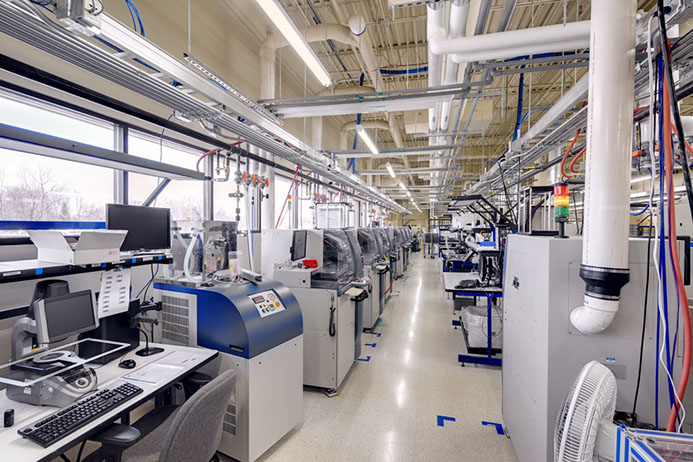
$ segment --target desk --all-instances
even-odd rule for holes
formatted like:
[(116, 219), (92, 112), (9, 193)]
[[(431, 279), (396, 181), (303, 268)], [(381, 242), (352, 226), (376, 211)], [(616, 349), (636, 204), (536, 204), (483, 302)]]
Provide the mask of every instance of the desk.
[[(493, 357), (494, 351), (492, 347), (492, 310), (493, 300), (503, 296), (503, 292), (502, 288), (491, 287), (489, 288), (481, 288), (457, 289), (456, 287), (462, 280), (472, 280), (477, 279), (477, 275), (473, 273), (443, 273), (445, 291), (453, 294), (453, 301), (456, 296), (479, 297), (484, 297), (487, 301), (487, 342), (486, 355), (458, 355), (458, 361), (461, 363), (481, 364), (495, 366), (502, 366), (502, 359)], [(454, 320), (453, 325), (456, 325)]]
[(136, 356), (134, 349), (123, 358), (136, 360), (137, 367), (133, 369), (125, 369), (118, 367), (118, 360), (110, 362), (97, 369), (98, 365), (94, 365), (96, 370), (100, 388), (136, 371), (146, 370), (146, 366), (150, 364), (177, 366), (181, 368), (164, 377), (157, 383), (129, 380), (127, 381), (142, 388), (143, 392), (95, 420), (51, 446), (44, 448), (19, 436), (17, 430), (40, 418), (55, 412), (59, 408), (53, 407), (40, 407), (13, 401), (6, 398), (4, 390), (0, 392), (0, 414), (10, 408), (15, 409), (15, 425), (10, 428), (0, 428), (0, 449), (3, 460), (15, 462), (46, 462), (52, 460), (75, 445), (104, 429), (114, 421), (130, 412), (187, 375), (195, 371), (218, 356), (218, 351), (201, 348), (183, 347), (150, 343), (150, 345), (162, 347), (166, 350), (159, 354), (147, 357)]

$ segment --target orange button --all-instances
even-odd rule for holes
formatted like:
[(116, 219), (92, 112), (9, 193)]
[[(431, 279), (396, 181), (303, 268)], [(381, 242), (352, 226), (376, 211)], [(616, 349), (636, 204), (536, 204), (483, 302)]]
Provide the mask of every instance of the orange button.
[(277, 307), (281, 306), (280, 305), (280, 303), (276, 301), (275, 300), (274, 305)]

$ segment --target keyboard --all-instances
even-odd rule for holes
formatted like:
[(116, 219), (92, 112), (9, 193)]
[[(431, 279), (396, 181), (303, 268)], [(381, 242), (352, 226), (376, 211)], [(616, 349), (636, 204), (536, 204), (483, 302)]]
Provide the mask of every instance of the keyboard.
[(45, 448), (57, 442), (72, 433), (78, 430), (90, 422), (107, 413), (121, 404), (143, 392), (141, 388), (129, 383), (119, 382), (107, 388), (95, 392), (71, 405), (18, 430), (19, 435), (36, 443)]

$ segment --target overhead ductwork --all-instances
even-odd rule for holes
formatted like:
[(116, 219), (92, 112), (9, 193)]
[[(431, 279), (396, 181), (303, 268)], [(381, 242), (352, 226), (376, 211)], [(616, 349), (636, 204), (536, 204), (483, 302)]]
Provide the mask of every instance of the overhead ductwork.
[(429, 40), (429, 48), (432, 53), (439, 56), (446, 55), (451, 55), (454, 62), (459, 63), (513, 58), (518, 56), (548, 52), (558, 52), (567, 51), (589, 47), (590, 39), (590, 21), (581, 21), (562, 25), (555, 25), (487, 34), (477, 36), (446, 39), (437, 34), (432, 36)]
[(609, 0), (592, 9), (590, 48), (588, 112), (583, 253), (580, 276), (586, 283), (583, 305), (573, 309), (570, 317), (572, 324), (584, 334), (596, 334), (605, 330), (612, 322), (619, 307), (621, 288), (629, 281), (628, 258), (629, 212), (632, 146), (636, 0)]

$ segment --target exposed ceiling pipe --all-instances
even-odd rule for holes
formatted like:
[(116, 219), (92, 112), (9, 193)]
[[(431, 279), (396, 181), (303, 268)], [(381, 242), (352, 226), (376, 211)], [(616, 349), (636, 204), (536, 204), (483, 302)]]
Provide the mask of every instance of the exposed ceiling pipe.
[(459, 37), (452, 39), (447, 39), (435, 34), (429, 41), (429, 48), (436, 55), (452, 54), (453, 61), (459, 63), (495, 59), (505, 59), (523, 55), (550, 52), (560, 52), (589, 47), (590, 21), (582, 21), (572, 23), (501, 32), (471, 37)]
[(592, 9), (591, 56), (589, 70), (589, 82), (585, 198), (585, 216), (582, 263), (580, 274), (586, 285), (583, 305), (574, 309), (570, 314), (571, 323), (584, 334), (599, 334), (610, 325), (618, 311), (621, 289), (629, 280), (628, 257), (629, 213), (632, 145), (636, 7), (636, 0), (609, 0)]
[[(450, 4), (448, 41), (465, 35), (465, 31), (470, 5), (470, 0), (455, 0)], [(451, 85), (457, 82), (459, 67), (459, 63), (454, 62), (451, 55), (447, 55), (445, 71), (442, 85)], [(442, 103), (441, 108), (441, 115), (440, 128), (442, 132), (446, 132), (449, 125), (449, 119), (451, 110), (452, 98), (450, 100)]]
[[(439, 3), (428, 4), (427, 11), (427, 42), (430, 44), (434, 39), (445, 39), (445, 4)], [(441, 85), (443, 59), (441, 55), (434, 54), (429, 45), (428, 50), (428, 87), (435, 87)], [(433, 133), (437, 131), (439, 121), (438, 117), (441, 110), (441, 104), (437, 104), (428, 110), (428, 115), (429, 133)], [(428, 145), (433, 146), (440, 144), (438, 137), (431, 137)], [(436, 184), (436, 173), (432, 172), (430, 176), (432, 184)]]

